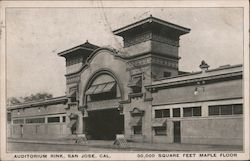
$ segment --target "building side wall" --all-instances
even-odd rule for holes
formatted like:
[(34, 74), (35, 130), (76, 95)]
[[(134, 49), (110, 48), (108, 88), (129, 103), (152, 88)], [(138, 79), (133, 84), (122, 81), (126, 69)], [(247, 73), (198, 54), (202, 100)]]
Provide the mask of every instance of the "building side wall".
[[(243, 114), (229, 115), (209, 116), (209, 106), (220, 105), (242, 104), (244, 99), (232, 99), (230, 100), (222, 100), (202, 102), (197, 102), (178, 104), (173, 104), (157, 106), (153, 106), (152, 115), (155, 120), (155, 110), (168, 109), (170, 110), (170, 117), (167, 117), (166, 131), (166, 135), (157, 136), (152, 126), (153, 142), (158, 143), (174, 143), (174, 130), (173, 121), (180, 121), (181, 129), (181, 143), (199, 144), (238, 145), (243, 145), (244, 138), (243, 137), (243, 126), (244, 104), (243, 107)], [(183, 117), (183, 109), (188, 107), (201, 107), (201, 116)], [(181, 116), (179, 117), (173, 117), (173, 109), (180, 108), (180, 112)]]
[[(225, 99), (229, 99), (238, 98), (242, 97), (242, 80), (240, 79), (238, 80), (232, 80), (226, 81), (210, 84), (206, 84), (199, 86), (188, 86), (172, 88), (160, 90), (155, 93), (152, 94), (154, 99), (153, 100), (153, 105), (177, 103), (189, 102), (202, 101), (214, 100)], [(198, 90), (199, 94), (195, 96), (194, 92), (196, 87), (198, 87)]]
[[(34, 107), (28, 107), (21, 109), (15, 109), (11, 111), (12, 115), (12, 121), (10, 125), (10, 137), (19, 138), (59, 138), (64, 137), (70, 134), (70, 130), (67, 126), (68, 120), (67, 122), (67, 118), (63, 123), (62, 118), (64, 115), (66, 119), (66, 109), (64, 109), (68, 106), (64, 104), (57, 104), (53, 105), (50, 105)], [(26, 119), (31, 119), (34, 118), (44, 118), (46, 122), (42, 123), (28, 123), (27, 124)], [(48, 123), (48, 117), (60, 117), (60, 122), (50, 123)], [(23, 123), (14, 124), (16, 123), (12, 122), (17, 119), (24, 119)]]
[(243, 145), (243, 120), (241, 116), (237, 116), (239, 117), (214, 117), (202, 119), (192, 119), (182, 120), (181, 123), (181, 135), (182, 135), (181, 139), (182, 143), (201, 144), (206, 144), (237, 145)]

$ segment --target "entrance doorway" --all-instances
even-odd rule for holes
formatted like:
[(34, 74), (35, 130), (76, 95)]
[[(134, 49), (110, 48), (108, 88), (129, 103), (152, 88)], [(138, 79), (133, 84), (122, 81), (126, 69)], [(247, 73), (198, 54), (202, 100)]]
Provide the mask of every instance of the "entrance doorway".
[(173, 122), (174, 124), (174, 143), (180, 143), (181, 141), (181, 126), (180, 121), (175, 121)]
[(124, 116), (120, 114), (117, 108), (115, 109), (111, 109), (101, 110), (91, 111), (88, 113), (87, 124), (87, 133), (90, 137), (90, 139), (95, 140), (114, 140), (116, 136), (116, 134), (123, 134), (124, 130)]

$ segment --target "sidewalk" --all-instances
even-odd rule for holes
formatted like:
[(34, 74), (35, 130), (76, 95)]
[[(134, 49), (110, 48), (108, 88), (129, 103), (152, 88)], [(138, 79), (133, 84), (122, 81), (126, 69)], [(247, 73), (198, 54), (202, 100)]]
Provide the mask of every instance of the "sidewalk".
[(85, 143), (81, 144), (77, 144), (76, 145), (75, 140), (71, 139), (36, 139), (28, 139), (12, 138), (8, 138), (8, 142), (23, 143), (27, 143), (46, 144), (67, 145), (85, 146), (92, 147), (100, 148), (119, 149), (130, 150), (141, 151), (139, 150), (146, 151), (197, 151), (242, 151), (244, 147), (240, 146), (236, 146), (220, 145), (210, 145), (190, 144), (178, 144), (172, 143), (174, 144), (150, 143), (129, 142), (128, 142), (126, 147), (120, 147), (116, 145), (113, 145), (114, 141), (98, 140), (89, 140)]

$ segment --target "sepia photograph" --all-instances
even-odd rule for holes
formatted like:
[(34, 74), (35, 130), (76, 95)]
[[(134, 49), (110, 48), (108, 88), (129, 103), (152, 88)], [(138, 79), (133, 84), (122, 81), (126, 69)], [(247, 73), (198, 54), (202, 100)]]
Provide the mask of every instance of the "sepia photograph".
[(2, 62), (1, 77), (5, 79), (4, 90), (0, 89), (5, 103), (1, 105), (2, 116), (1, 129), (4, 127), (1, 143), (5, 145), (1, 153), (1, 157), (9, 155), (12, 160), (44, 160), (48, 159), (79, 160), (98, 159), (105, 160), (180, 160), (184, 159), (203, 160), (247, 160), (249, 155), (249, 94), (249, 65), (248, 19), (249, 10), (247, 1), (240, 1), (233, 3), (224, 0), (219, 6), (210, 2), (206, 5), (184, 2), (182, 5), (158, 1), (154, 4), (149, 1), (135, 3), (128, 1), (120, 4), (102, 1), (71, 3), (61, 1), (56, 3), (40, 3), (34, 4), (30, 2), (13, 5), (8, 1), (0, 11), (5, 15), (1, 17), (1, 46), (5, 46), (1, 53)]

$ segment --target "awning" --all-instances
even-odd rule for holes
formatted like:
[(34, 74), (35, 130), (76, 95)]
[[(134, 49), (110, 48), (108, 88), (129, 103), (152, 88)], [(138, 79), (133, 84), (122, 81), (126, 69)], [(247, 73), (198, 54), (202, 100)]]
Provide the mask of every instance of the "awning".
[(71, 98), (76, 97), (76, 90), (74, 90), (70, 92), (67, 97)]
[(67, 127), (71, 128), (75, 126), (76, 126), (76, 120), (71, 120), (70, 123), (67, 124)]
[(93, 94), (97, 94), (102, 93), (102, 91), (106, 85), (107, 84), (98, 84), (100, 85), (95, 85), (97, 86)]
[(159, 127), (166, 126), (166, 123), (167, 119), (165, 118), (163, 119), (154, 119), (152, 122), (152, 127)]
[(91, 86), (86, 92), (85, 94), (88, 95), (93, 94), (97, 86)]
[(115, 82), (109, 82), (109, 84), (108, 82), (102, 91), (104, 94), (104, 92), (108, 92), (112, 90), (115, 85)]
[(115, 82), (106, 82), (108, 83), (96, 84), (98, 85), (93, 85), (87, 90), (85, 94), (87, 95), (96, 94), (108, 92), (112, 90), (115, 85)]
[(133, 78), (133, 79), (129, 81), (128, 86), (129, 87), (137, 87), (135, 86), (140, 87), (142, 86), (141, 83), (141, 78), (139, 77), (135, 78)]
[(132, 117), (130, 122), (129, 125), (132, 126), (137, 126), (142, 125), (142, 117)]
[(139, 108), (136, 107), (134, 108), (133, 109), (129, 111), (132, 115), (143, 115), (144, 114), (144, 110), (139, 109)]

